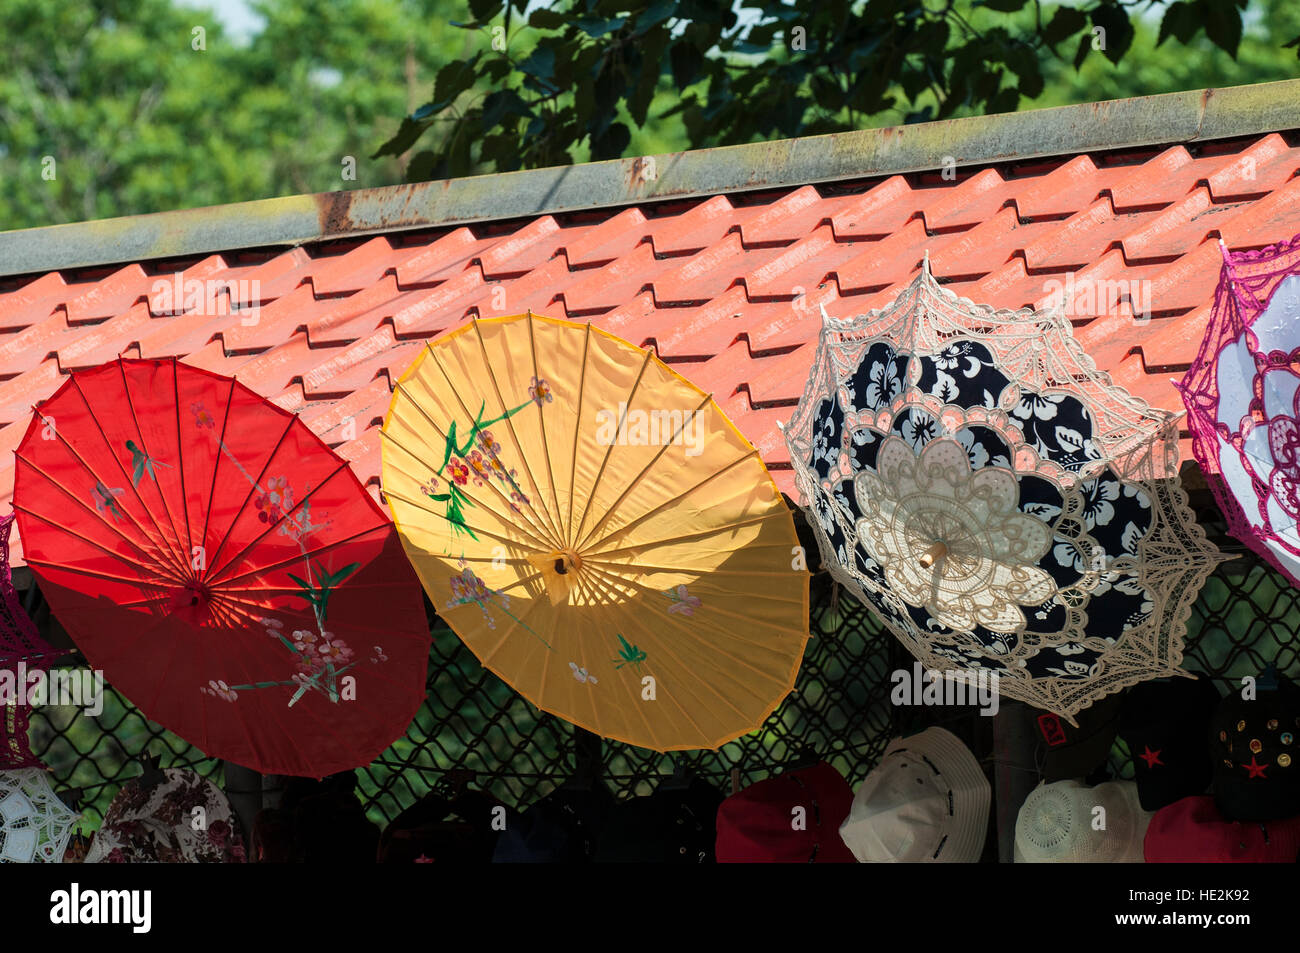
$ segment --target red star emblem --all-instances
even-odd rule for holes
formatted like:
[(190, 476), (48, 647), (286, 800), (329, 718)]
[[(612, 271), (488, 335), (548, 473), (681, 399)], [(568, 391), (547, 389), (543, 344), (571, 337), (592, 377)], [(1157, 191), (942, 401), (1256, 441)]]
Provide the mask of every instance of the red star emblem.
[(1268, 765), (1258, 765), (1253, 754), (1251, 762), (1242, 766), (1249, 772), (1248, 777), (1253, 779), (1257, 777), (1267, 779), (1264, 773)]
[(1138, 756), (1146, 761), (1148, 769), (1153, 768), (1156, 764), (1164, 765), (1159, 756), (1162, 752), (1162, 749), (1158, 749), (1153, 752), (1149, 746), (1144, 746), (1144, 752)]

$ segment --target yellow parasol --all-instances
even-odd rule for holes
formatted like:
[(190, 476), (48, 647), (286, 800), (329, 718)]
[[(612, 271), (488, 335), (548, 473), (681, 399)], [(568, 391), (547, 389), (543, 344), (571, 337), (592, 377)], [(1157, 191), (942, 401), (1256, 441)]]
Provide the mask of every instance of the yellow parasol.
[(758, 728), (791, 690), (808, 636), (808, 581), (792, 518), (758, 453), (704, 393), (645, 350), (591, 326), (528, 314), (469, 323), (430, 343), (398, 382), (383, 429), (383, 485), (401, 540), (436, 609), (482, 663), (540, 708), (603, 736), (660, 751), (715, 747)]

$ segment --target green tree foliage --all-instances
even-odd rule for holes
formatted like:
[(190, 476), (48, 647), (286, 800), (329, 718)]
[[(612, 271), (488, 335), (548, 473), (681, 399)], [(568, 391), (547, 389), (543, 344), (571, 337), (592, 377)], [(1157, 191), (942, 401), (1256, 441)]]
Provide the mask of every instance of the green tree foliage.
[[(411, 113), (375, 156), (403, 155), (416, 150), (406, 174), (417, 180), (611, 158), (649, 150), (633, 134), (653, 129), (660, 143), (697, 148), (1004, 111), (1038, 100), (1093, 101), (1103, 97), (1089, 91), (1109, 79), (1132, 75), (1143, 93), (1207, 85), (1194, 63), (1209, 56), (1232, 83), (1257, 82), (1256, 72), (1280, 73), (1296, 60), (1279, 39), (1249, 63), (1235, 61), (1242, 46), (1244, 0), (1094, 0), (1048, 7), (1035, 0), (951, 0), (919, 3), (900, 0), (680, 0), (565, 0), (537, 9), (527, 0), (468, 0), (469, 21), (458, 25), (480, 38), (471, 55), (441, 67), (429, 102)], [(1268, 0), (1268, 16), (1283, 10), (1281, 0)], [(1144, 44), (1140, 63), (1131, 52), (1138, 37)], [(1289, 38), (1300, 29), (1288, 14)]]
[(1254, 3), (1244, 11), (1242, 34), (1234, 56), (1203, 33), (1188, 35), (1186, 42), (1180, 42), (1178, 14), (1136, 20), (1133, 44), (1118, 64), (1099, 54), (1089, 55), (1077, 69), (1066, 59), (1049, 60), (1044, 67), (1045, 92), (1028, 104), (1034, 108), (1145, 95), (1177, 90), (1238, 85), (1295, 78), (1300, 68), (1295, 52), (1286, 45), (1300, 34), (1300, 5), (1291, 0), (1266, 0)]
[(394, 134), (400, 115), (418, 105), (423, 89), (442, 65), (463, 55), (469, 38), (460, 30), (426, 28), (446, 21), (439, 9), (453, 4), (426, 0), (262, 0), (254, 5), (266, 26), (247, 42), (234, 42), (208, 10), (187, 8), (168, 0), (85, 0), (76, 4), (29, 0), (0, 0), (4, 39), (0, 46), (0, 230), (240, 201), (282, 195), (391, 184), (402, 179), (404, 159), (369, 160), (374, 143)]

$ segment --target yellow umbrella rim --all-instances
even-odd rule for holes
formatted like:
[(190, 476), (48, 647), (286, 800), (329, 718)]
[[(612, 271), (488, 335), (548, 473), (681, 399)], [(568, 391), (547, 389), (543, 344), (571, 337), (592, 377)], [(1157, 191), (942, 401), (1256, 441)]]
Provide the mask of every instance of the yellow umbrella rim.
[[(800, 545), (792, 507), (787, 505), (760, 452), (717, 404), (711, 392), (707, 392), (664, 362), (653, 349), (640, 347), (589, 322), (580, 322), (536, 314), (530, 310), (522, 313), (483, 319), (475, 317), (459, 326), (426, 341), (426, 345), (397, 380), (381, 429), (381, 437), (386, 434), (401, 384), (414, 375), (436, 344), (449, 341), (481, 324), (505, 323), (526, 319), (597, 333), (616, 343), (637, 351), (650, 351), (650, 359), (700, 396), (706, 398), (713, 410), (739, 440), (753, 452), (777, 498), (785, 505), (788, 527), (796, 545)], [(811, 635), (810, 602), (811, 572), (805, 569), (802, 590), (802, 617), (804, 621), (802, 644), (784, 690), (773, 704), (766, 709), (753, 727), (733, 733), (705, 747), (678, 745), (655, 749), (663, 752), (685, 750), (716, 750), (725, 744), (758, 731), (794, 690)], [(516, 688), (502, 672), (484, 660), (449, 620), (439, 614), (442, 620), (486, 668), (535, 708), (599, 736), (637, 747), (645, 747), (628, 739), (609, 734), (579, 720), (547, 710)], [(394, 508), (390, 506), (390, 514), (405, 551), (407, 537)], [(381, 492), (385, 443), (381, 438)]]

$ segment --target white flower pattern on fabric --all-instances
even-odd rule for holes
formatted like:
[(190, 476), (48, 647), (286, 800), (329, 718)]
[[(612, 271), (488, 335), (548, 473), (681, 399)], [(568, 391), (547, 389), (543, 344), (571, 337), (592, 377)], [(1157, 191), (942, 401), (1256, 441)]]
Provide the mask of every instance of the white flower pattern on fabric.
[(1096, 479), (1083, 482), (1080, 489), (1084, 499), (1084, 507), (1083, 514), (1086, 524), (1089, 529), (1108, 525), (1114, 516), (1113, 502), (1119, 499), (1121, 485), (1116, 480)]
[(936, 437), (938, 432), (938, 423), (928, 413), (916, 408), (912, 408), (908, 412), (901, 425), (902, 436), (912, 448), (918, 451)]
[[(917, 455), (904, 440), (892, 436), (882, 445), (875, 472), (863, 471), (854, 478), (861, 518), (855, 528), (862, 543), (883, 569), (891, 588), (910, 605), (924, 608), (932, 617), (951, 630), (970, 631), (979, 624), (993, 632), (1013, 633), (1025, 626), (1022, 606), (1039, 606), (1055, 594), (1054, 578), (1036, 565), (1051, 544), (1052, 530), (1043, 522), (1018, 510), (1019, 486), (1012, 472), (998, 469), (971, 470), (966, 449), (957, 440), (946, 438), (932, 441)], [(938, 542), (948, 550), (926, 569), (920, 559)]]
[(1054, 396), (1049, 396), (1033, 393), (1024, 393), (1012, 413), (1017, 417), (1024, 420), (1034, 418), (1045, 421), (1054, 419), (1057, 415), (1059, 406), (1066, 398), (1062, 395)]
[(899, 376), (895, 362), (891, 359), (873, 363), (869, 375), (869, 383), (866, 389), (865, 397), (870, 409), (877, 410), (889, 403), (902, 391), (902, 382)]

